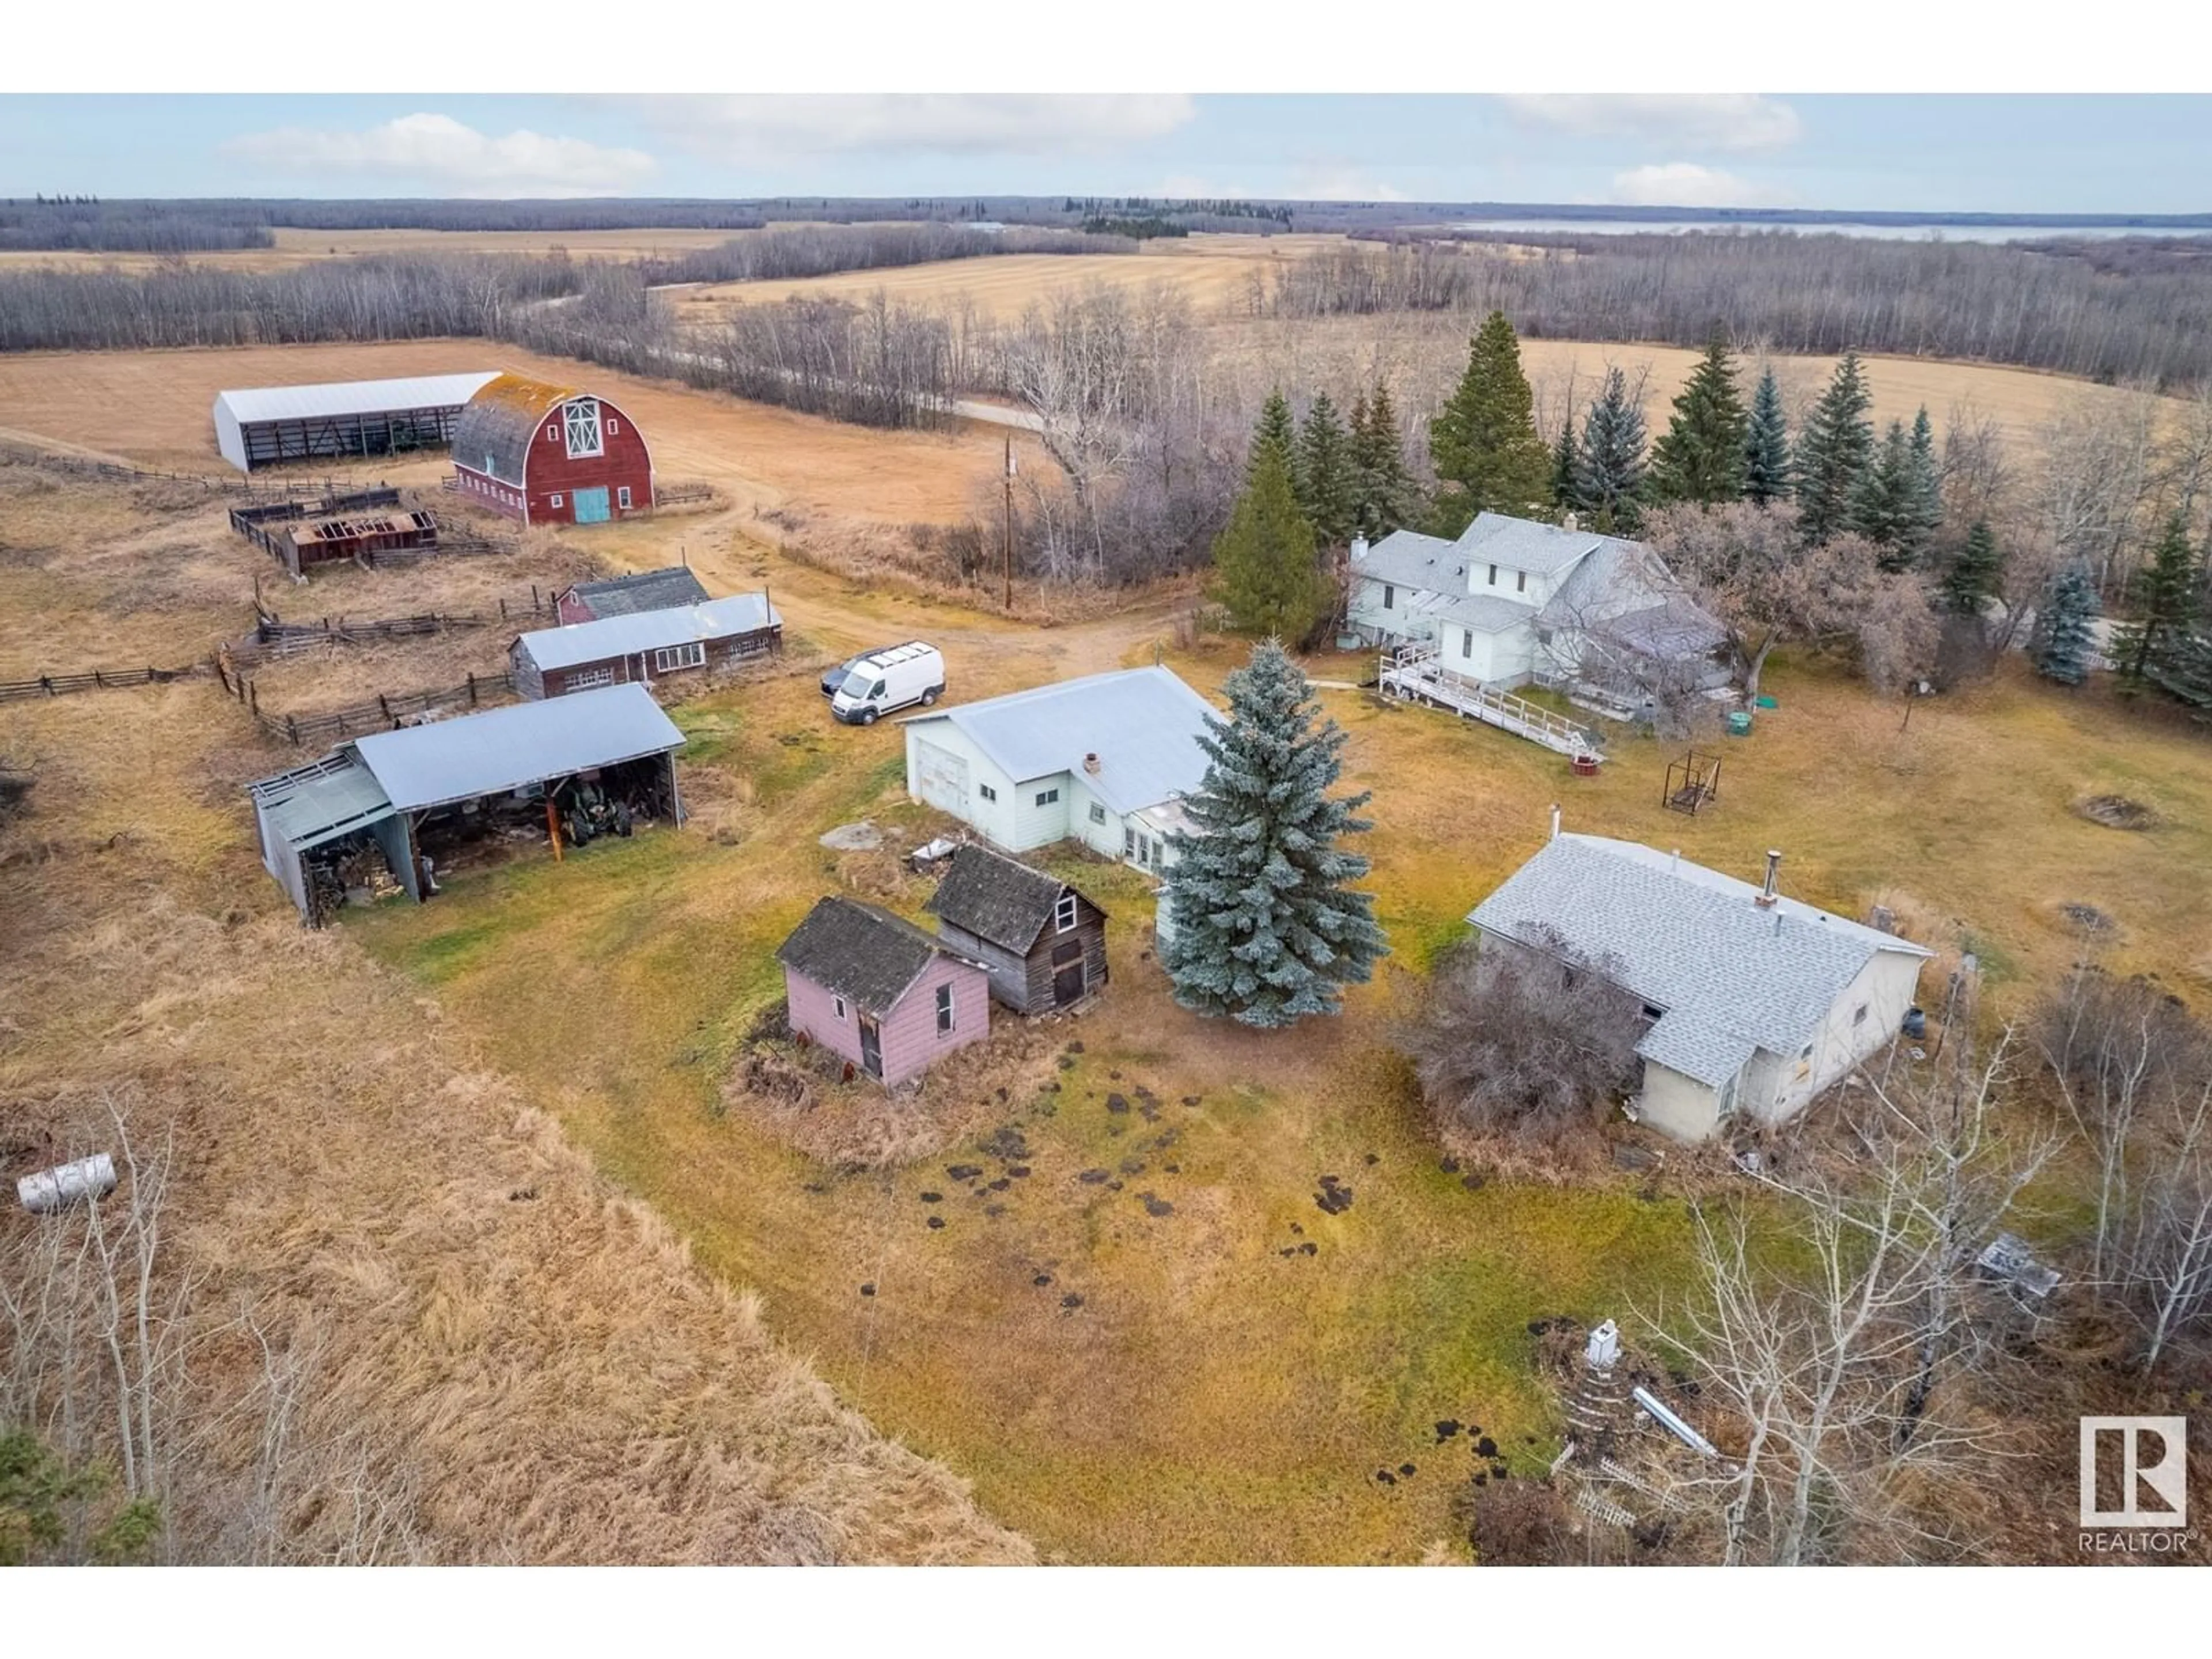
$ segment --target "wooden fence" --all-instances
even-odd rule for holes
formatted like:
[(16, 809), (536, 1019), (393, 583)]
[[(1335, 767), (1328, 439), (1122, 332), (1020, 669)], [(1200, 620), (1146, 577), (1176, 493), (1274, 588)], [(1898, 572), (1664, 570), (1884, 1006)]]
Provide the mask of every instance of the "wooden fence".
[(533, 585), (527, 597), (498, 598), (493, 610), (477, 613), (428, 613), (364, 620), (339, 617), (309, 622), (287, 622), (257, 602), (257, 623), (253, 635), (223, 647), (230, 668), (235, 672), (325, 646), (371, 644), (449, 631), (525, 624), (553, 614), (551, 594)]
[(117, 689), (160, 684), (222, 672), (218, 665), (206, 659), (183, 666), (95, 669), (76, 673), (42, 675), (32, 680), (0, 683), (0, 702), (34, 697), (62, 696), (95, 690)]
[(655, 506), (665, 506), (711, 500), (714, 493), (712, 486), (701, 483), (693, 483), (657, 487), (654, 493)]
[(231, 682), (264, 732), (294, 745), (323, 745), (374, 732), (394, 729), (423, 714), (479, 707), (511, 697), (516, 690), (512, 675), (505, 672), (487, 675), (470, 675), (461, 685), (427, 690), (387, 694), (339, 709), (304, 715), (280, 714), (259, 708), (257, 691), (251, 679)]
[[(281, 485), (258, 484), (243, 477), (212, 477), (138, 468), (10, 441), (0, 443), (0, 461), (113, 482), (183, 483), (200, 487), (207, 491), (262, 500), (298, 491), (297, 482)], [(325, 493), (335, 492), (338, 485), (326, 481)]]

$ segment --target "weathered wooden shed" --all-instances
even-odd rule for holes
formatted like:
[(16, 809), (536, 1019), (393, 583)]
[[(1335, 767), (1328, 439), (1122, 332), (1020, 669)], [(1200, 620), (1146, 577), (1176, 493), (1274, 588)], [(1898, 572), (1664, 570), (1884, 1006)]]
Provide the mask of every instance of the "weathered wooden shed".
[(926, 908), (936, 916), (939, 938), (948, 945), (985, 963), (996, 1000), (1019, 1013), (1036, 1014), (1078, 1005), (1107, 983), (1106, 913), (1073, 885), (988, 848), (972, 843), (960, 848)]
[(509, 655), (515, 686), (525, 696), (540, 699), (607, 685), (633, 683), (650, 684), (679, 675), (700, 674), (781, 651), (781, 621), (765, 592), (736, 595), (696, 605), (623, 614), (523, 634), (514, 641)]
[(990, 985), (983, 963), (953, 951), (912, 924), (876, 906), (833, 896), (821, 898), (776, 953), (785, 970), (790, 1022), (794, 1033), (820, 1044), (890, 1088), (915, 1077), (948, 1054), (988, 1036)]

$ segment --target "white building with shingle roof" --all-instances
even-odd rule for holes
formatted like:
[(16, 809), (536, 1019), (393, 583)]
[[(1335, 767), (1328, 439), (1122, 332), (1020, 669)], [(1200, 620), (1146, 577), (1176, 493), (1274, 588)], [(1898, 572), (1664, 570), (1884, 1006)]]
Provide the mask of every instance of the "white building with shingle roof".
[(1726, 629), (1689, 599), (1658, 556), (1643, 543), (1485, 512), (1455, 541), (1401, 529), (1373, 545), (1352, 544), (1346, 624), (1370, 645), (1433, 645), (1443, 669), (1504, 690), (1598, 677), (1598, 659), (1617, 653), (1698, 663), (1707, 684), (1724, 684), (1729, 674), (1714, 656), (1727, 641)]
[(1468, 915), (1485, 946), (1574, 953), (1643, 1000), (1649, 1024), (1636, 1050), (1644, 1063), (1638, 1117), (1681, 1140), (1702, 1140), (1736, 1114), (1769, 1124), (1786, 1120), (1896, 1035), (1913, 1003), (1921, 966), (1933, 953), (1905, 939), (1779, 895), (1774, 885), (1778, 854), (1770, 854), (1766, 885), (1753, 884), (1638, 844), (1601, 836), (1559, 834)]

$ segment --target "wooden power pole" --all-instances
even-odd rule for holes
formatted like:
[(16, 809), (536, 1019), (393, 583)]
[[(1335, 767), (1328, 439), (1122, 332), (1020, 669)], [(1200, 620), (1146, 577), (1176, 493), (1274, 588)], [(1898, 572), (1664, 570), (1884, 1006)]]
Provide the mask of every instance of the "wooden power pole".
[(1012, 452), (1011, 434), (1006, 439), (1004, 479), (1003, 594), (1003, 606), (1011, 613), (1012, 526), (1012, 487), (1015, 474), (1015, 461)]

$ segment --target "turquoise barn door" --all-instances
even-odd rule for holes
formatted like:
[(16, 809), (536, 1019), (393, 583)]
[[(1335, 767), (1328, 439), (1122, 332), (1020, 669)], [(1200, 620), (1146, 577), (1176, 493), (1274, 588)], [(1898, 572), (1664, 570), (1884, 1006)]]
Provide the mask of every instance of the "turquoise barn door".
[(574, 521), (579, 524), (605, 522), (610, 520), (610, 490), (605, 487), (574, 491)]

